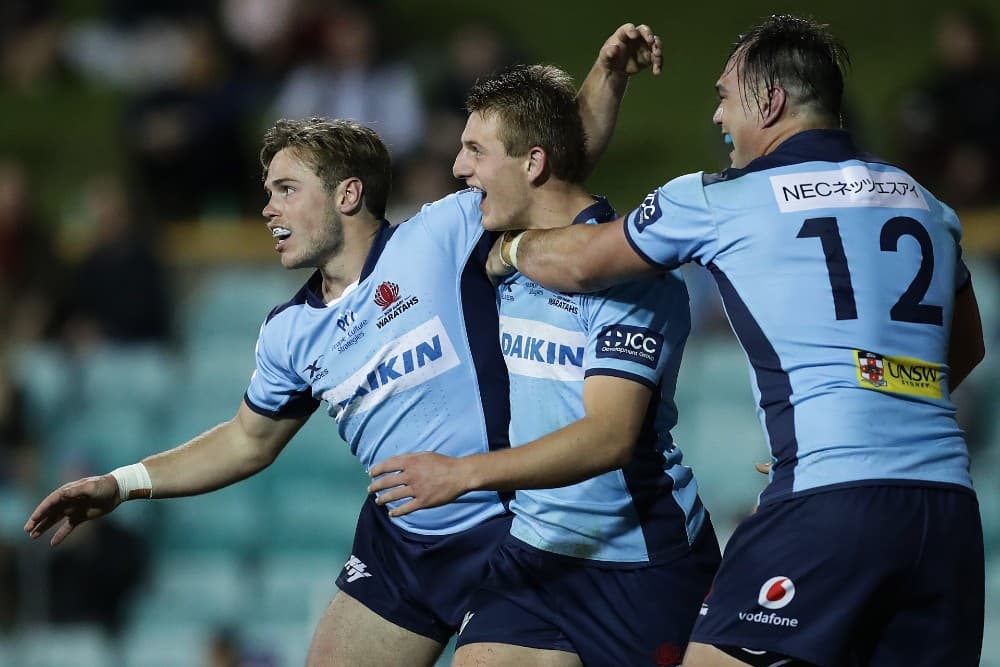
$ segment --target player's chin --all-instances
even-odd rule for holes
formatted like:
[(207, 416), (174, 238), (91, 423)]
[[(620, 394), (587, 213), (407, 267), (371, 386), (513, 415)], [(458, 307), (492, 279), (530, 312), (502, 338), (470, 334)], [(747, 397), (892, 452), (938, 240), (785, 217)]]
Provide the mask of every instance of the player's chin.
[(493, 232), (501, 232), (515, 229), (515, 226), (508, 220), (499, 219), (496, 217), (485, 213), (482, 218), (482, 225), (485, 230)]

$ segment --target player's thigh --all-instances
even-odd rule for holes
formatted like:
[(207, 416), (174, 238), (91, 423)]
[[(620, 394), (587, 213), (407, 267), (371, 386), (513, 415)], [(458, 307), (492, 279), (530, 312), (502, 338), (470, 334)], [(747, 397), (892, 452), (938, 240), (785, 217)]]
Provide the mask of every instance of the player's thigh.
[(338, 592), (326, 610), (317, 627), (309, 651), (307, 667), (418, 667), (434, 665), (444, 647), (439, 642), (396, 625), (378, 615), (344, 592)]
[(774, 654), (762, 655), (751, 662), (744, 662), (710, 644), (691, 642), (686, 650), (682, 667), (753, 667), (757, 665), (765, 665), (769, 667), (806, 667), (809, 663)]
[(460, 646), (456, 653), (451, 667), (582, 667), (582, 662), (576, 654), (559, 650), (539, 649), (507, 644), (493, 643), (474, 643)]

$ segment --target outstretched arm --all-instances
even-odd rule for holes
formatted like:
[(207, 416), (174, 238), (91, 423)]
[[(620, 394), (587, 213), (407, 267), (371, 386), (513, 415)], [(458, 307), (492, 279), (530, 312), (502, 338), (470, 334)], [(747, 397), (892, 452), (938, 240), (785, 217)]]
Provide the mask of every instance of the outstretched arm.
[(422, 508), (440, 506), (472, 490), (510, 491), (519, 489), (552, 488), (570, 485), (623, 466), (629, 461), (649, 404), (651, 390), (642, 384), (618, 377), (595, 375), (586, 379), (584, 385), (585, 417), (543, 437), (518, 447), (458, 458), (432, 453), (407, 454), (390, 458), (373, 467), (369, 473), (376, 478), (369, 487), (369, 492), (380, 492), (376, 502), (382, 504), (406, 498), (412, 499), (389, 512), (393, 516), (400, 516)]
[[(256, 414), (244, 402), (235, 417), (175, 448), (146, 458), (142, 462), (148, 472), (153, 497), (160, 498), (194, 495), (218, 489), (253, 475), (269, 465), (304, 423), (304, 419), (272, 419)], [(32, 538), (36, 538), (61, 521), (51, 540), (53, 547), (65, 539), (79, 524), (111, 512), (123, 501), (116, 478), (111, 473), (68, 483), (55, 490), (40, 503), (23, 527)], [(149, 492), (141, 492), (129, 497), (150, 497)]]
[(660, 40), (646, 24), (637, 26), (627, 23), (618, 28), (601, 47), (597, 59), (577, 95), (578, 107), (587, 137), (587, 154), (590, 171), (594, 168), (610, 142), (617, 120), (618, 111), (625, 92), (628, 78), (650, 67), (654, 75), (658, 75), (662, 67), (662, 46)]

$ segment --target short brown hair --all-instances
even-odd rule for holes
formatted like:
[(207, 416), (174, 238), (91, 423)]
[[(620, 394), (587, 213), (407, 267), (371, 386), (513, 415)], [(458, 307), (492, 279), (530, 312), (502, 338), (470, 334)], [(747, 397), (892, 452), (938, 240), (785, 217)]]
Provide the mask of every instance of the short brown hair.
[(577, 105), (575, 88), (571, 77), (561, 69), (548, 65), (516, 66), (476, 83), (467, 96), (466, 107), (469, 112), (478, 112), (483, 115), (495, 114), (499, 121), (499, 137), (508, 155), (518, 157), (525, 155), (534, 145), (545, 149), (554, 176), (569, 182), (580, 182), (586, 177), (586, 137)]
[(270, 162), (278, 152), (287, 148), (312, 168), (330, 193), (345, 179), (354, 176), (363, 182), (364, 206), (377, 218), (383, 218), (391, 185), (391, 161), (386, 147), (375, 131), (361, 124), (348, 120), (314, 117), (300, 120), (280, 119), (265, 133), (260, 157), (265, 179)]

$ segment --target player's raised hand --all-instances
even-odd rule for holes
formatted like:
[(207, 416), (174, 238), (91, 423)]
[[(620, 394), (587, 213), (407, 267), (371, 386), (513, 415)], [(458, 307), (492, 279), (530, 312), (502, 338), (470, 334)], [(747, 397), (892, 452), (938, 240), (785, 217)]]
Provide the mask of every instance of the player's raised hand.
[(461, 459), (430, 452), (422, 452), (391, 457), (372, 467), (368, 474), (374, 479), (367, 489), (369, 493), (380, 493), (375, 502), (380, 505), (410, 497), (408, 502), (390, 510), (390, 516), (398, 517), (420, 509), (440, 506), (450, 502), (469, 490), (466, 478), (461, 471)]
[(606, 41), (599, 51), (598, 62), (610, 71), (631, 76), (651, 66), (653, 75), (657, 75), (661, 72), (663, 59), (661, 41), (646, 24), (637, 25), (626, 23), (619, 27)]
[(84, 478), (61, 486), (50, 494), (38, 505), (25, 524), (24, 529), (32, 539), (39, 537), (55, 524), (60, 523), (49, 542), (53, 546), (58, 545), (81, 523), (104, 515), (112, 511), (121, 503), (117, 481), (111, 474), (101, 476)]

